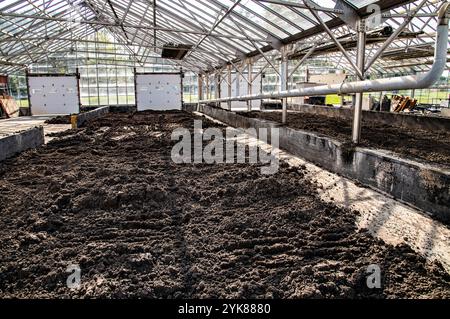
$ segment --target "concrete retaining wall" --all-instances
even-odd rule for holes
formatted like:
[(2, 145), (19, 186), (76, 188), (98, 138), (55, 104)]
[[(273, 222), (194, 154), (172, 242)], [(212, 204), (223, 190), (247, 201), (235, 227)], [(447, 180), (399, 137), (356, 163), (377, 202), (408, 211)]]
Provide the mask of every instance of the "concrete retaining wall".
[[(367, 111), (363, 111), (363, 120), (371, 121), (394, 126), (412, 129), (437, 130), (450, 130), (450, 118), (409, 114), (387, 112)], [(336, 108), (323, 106), (309, 105), (289, 105), (288, 109), (307, 113), (325, 115), (345, 119), (351, 121), (353, 118), (353, 110), (349, 109)]]
[[(101, 107), (94, 110), (76, 115), (75, 116), (76, 127), (81, 127), (86, 121), (101, 117), (110, 112), (109, 106), (104, 106), (106, 107)], [(74, 126), (74, 122), (72, 122), (73, 127)]]
[(280, 138), (279, 144), (281, 148), (293, 154), (301, 157), (330, 171), (358, 181), (366, 185), (377, 189), (411, 205), (430, 213), (438, 219), (450, 225), (450, 170), (440, 169), (440, 168), (401, 158), (390, 152), (357, 147), (353, 148), (327, 137), (317, 135), (310, 132), (292, 129), (273, 122), (248, 118), (226, 110), (204, 105), (201, 105), (199, 111), (234, 127), (246, 128), (253, 127), (263, 127), (267, 128), (278, 127)]
[(122, 113), (137, 112), (137, 107), (134, 105), (111, 105), (109, 108), (111, 113)]
[(2, 161), (28, 149), (35, 148), (43, 144), (44, 144), (44, 131), (42, 126), (33, 128), (27, 130), (3, 137), (0, 136), (0, 161)]

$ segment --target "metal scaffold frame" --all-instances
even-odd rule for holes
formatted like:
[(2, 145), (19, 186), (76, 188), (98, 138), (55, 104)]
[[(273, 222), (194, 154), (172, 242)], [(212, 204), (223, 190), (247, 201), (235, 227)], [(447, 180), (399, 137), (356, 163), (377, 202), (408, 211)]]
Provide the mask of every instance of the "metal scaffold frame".
[[(113, 0), (6, 0), (0, 3), (0, 73), (7, 74), (21, 72), (41, 64), (60, 65), (56, 61), (64, 61), (75, 68), (94, 63), (109, 66), (122, 66), (130, 68), (151, 66), (158, 59), (175, 69), (181, 68), (199, 76), (198, 96), (201, 101), (210, 102), (221, 98), (220, 83), (227, 83), (227, 93), (231, 96), (231, 73), (247, 82), (250, 96), (254, 79), (267, 72), (277, 76), (277, 90), (269, 96), (282, 97), (283, 111), (283, 122), (287, 122), (287, 99), (280, 92), (289, 92), (296, 72), (312, 63), (343, 70), (348, 74), (348, 80), (365, 83), (367, 79), (382, 78), (384, 74), (418, 74), (435, 69), (434, 48), (442, 18), (436, 13), (449, 2), (438, 0), (376, 0), (370, 1), (348, 0), (306, 0), (295, 2), (284, 0)], [(164, 46), (186, 44), (191, 48), (181, 60), (165, 60), (160, 58)], [(353, 140), (358, 143), (360, 136), (362, 92), (348, 91), (356, 94)], [(448, 50), (443, 53), (444, 68), (448, 73), (450, 59)], [(108, 39), (99, 38), (98, 32), (106, 32), (112, 36)], [(120, 52), (107, 49), (111, 45), (123, 48)], [(247, 109), (252, 110), (252, 100), (247, 98)], [(232, 102), (221, 99), (230, 109)], [(347, 83), (343, 83), (342, 88), (353, 87)], [(214, 89), (214, 99), (210, 96)], [(341, 88), (337, 93), (345, 92)]]

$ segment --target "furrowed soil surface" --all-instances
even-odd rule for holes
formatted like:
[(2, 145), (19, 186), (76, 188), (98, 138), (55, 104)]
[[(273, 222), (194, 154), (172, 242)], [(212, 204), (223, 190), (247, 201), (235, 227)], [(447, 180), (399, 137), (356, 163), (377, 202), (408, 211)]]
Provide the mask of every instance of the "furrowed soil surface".
[[(182, 112), (147, 112), (132, 114), (112, 114), (91, 123), (85, 128), (66, 132), (39, 149), (27, 152), (0, 165), (0, 297), (121, 298), (207, 298), (211, 297), (278, 298), (394, 298), (399, 297), (450, 298), (450, 277), (439, 264), (429, 263), (406, 246), (392, 247), (374, 239), (367, 233), (355, 227), (356, 212), (345, 210), (320, 201), (313, 185), (303, 178), (303, 168), (291, 168), (284, 164), (276, 175), (262, 176), (258, 165), (240, 164), (209, 165), (205, 164), (173, 164), (170, 155), (172, 147), (176, 142), (169, 139), (173, 129), (179, 127), (193, 128), (194, 115)], [(372, 264), (380, 265), (382, 272), (382, 289), (369, 290), (366, 284), (366, 268)], [(66, 288), (67, 268), (71, 263), (81, 267), (81, 286), (77, 291)], [(203, 128), (217, 125), (203, 119)]]
[(57, 116), (48, 120), (45, 121), (45, 124), (71, 124), (71, 116), (67, 115), (65, 116)]
[[(370, 121), (363, 120), (361, 129), (362, 137), (361, 146), (388, 150), (413, 159), (418, 159), (424, 162), (428, 162), (438, 164), (444, 167), (450, 167), (450, 131), (430, 131), (415, 129), (415, 130), (392, 126)], [(342, 142), (351, 142), (352, 122), (343, 119), (321, 115), (297, 112), (288, 112), (288, 127), (314, 132), (322, 135), (327, 136)], [(239, 114), (248, 117), (264, 119), (281, 123), (281, 112), (262, 112), (254, 111), (249, 113), (245, 112), (239, 112)]]

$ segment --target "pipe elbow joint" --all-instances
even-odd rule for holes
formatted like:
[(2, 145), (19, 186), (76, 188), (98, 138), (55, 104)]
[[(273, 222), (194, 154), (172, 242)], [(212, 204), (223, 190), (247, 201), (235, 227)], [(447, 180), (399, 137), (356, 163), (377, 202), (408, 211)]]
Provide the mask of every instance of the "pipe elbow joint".
[(447, 1), (446, 0), (440, 8), (437, 14), (438, 22), (439, 25), (448, 25), (449, 20), (449, 16), (450, 12), (449, 13), (450, 7), (450, 2)]

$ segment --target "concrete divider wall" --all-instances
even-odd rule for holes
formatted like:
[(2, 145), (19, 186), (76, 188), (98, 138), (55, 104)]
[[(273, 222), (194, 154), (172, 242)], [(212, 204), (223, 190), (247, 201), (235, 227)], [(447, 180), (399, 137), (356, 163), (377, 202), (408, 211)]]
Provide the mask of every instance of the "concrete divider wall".
[(0, 136), (0, 161), (2, 161), (28, 149), (35, 148), (43, 144), (44, 144), (44, 131), (42, 126), (33, 128), (27, 130), (3, 137)]
[(134, 105), (110, 105), (109, 108), (110, 112), (115, 113), (122, 113), (137, 112), (137, 107)]
[[(450, 118), (434, 116), (419, 115), (400, 113), (369, 111), (363, 111), (363, 120), (378, 122), (384, 124), (412, 129), (435, 130), (450, 130)], [(353, 118), (353, 110), (345, 108), (336, 108), (324, 106), (310, 105), (289, 105), (288, 109), (307, 113), (323, 115), (340, 118), (351, 121)]]
[(278, 123), (245, 117), (229, 111), (201, 104), (199, 111), (207, 115), (215, 118), (231, 126), (243, 128), (255, 127), (256, 128), (263, 127), (267, 128), (278, 127), (280, 136), (279, 145), (284, 150), (301, 157), (330, 171), (352, 179), (379, 190), (429, 213), (445, 223), (450, 224), (450, 170), (440, 168), (401, 158), (391, 152), (358, 147), (354, 148), (350, 146), (326, 137), (317, 135), (313, 133), (285, 127)]
[(77, 127), (81, 127), (86, 121), (100, 117), (110, 112), (109, 107), (110, 106), (104, 106), (106, 107), (101, 107), (91, 111), (83, 113), (78, 114), (77, 117), (77, 122), (76, 120)]
[(182, 110), (189, 112), (192, 112), (196, 110), (197, 104), (195, 103), (183, 103), (182, 108)]

